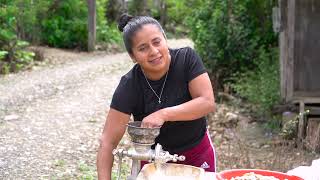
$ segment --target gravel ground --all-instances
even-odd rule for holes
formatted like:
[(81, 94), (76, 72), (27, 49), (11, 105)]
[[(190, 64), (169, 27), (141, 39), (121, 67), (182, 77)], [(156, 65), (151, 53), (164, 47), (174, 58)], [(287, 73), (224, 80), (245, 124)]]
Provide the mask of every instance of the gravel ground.
[[(98, 140), (104, 124), (106, 111), (110, 103), (113, 92), (121, 76), (130, 69), (132, 63), (127, 53), (121, 53), (110, 55), (103, 53), (77, 53), (43, 47), (46, 58), (50, 59), (50, 64), (45, 66), (37, 67), (32, 70), (0, 77), (0, 179), (72, 179), (79, 178), (79, 173), (95, 167), (96, 152), (98, 145)], [(192, 46), (192, 42), (186, 39), (180, 40), (169, 40), (170, 47)]]

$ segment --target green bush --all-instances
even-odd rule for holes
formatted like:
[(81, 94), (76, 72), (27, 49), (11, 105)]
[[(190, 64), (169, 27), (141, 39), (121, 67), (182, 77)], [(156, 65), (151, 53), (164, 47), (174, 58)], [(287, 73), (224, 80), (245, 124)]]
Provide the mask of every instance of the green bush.
[(190, 29), (190, 36), (193, 40), (196, 48), (203, 60), (215, 84), (215, 90), (221, 90), (224, 84), (230, 84), (234, 91), (240, 96), (246, 99), (257, 106), (259, 115), (268, 115), (271, 107), (279, 101), (280, 97), (279, 76), (278, 42), (277, 34), (274, 33), (272, 27), (272, 7), (276, 5), (274, 1), (246, 0), (235, 0), (231, 1), (219, 0), (210, 0), (202, 3), (199, 8), (193, 11), (187, 22)]
[(250, 102), (258, 106), (258, 109), (260, 109), (260, 112), (269, 112), (273, 105), (279, 103), (280, 98), (280, 94), (279, 63), (278, 48), (273, 48), (268, 51), (261, 47), (258, 51), (259, 55), (254, 61), (258, 68), (253, 71), (247, 71), (243, 73), (238, 75), (234, 75), (234, 83), (232, 86), (238, 94), (246, 99)]
[(195, 7), (195, 3), (190, 6), (188, 6), (186, 5), (187, 1), (182, 1), (168, 0), (166, 1), (167, 7), (167, 20), (166, 29), (167, 29), (169, 33), (173, 33), (176, 37), (184, 36), (187, 34), (188, 30), (183, 22), (185, 21), (185, 16), (186, 18), (189, 12), (190, 12), (192, 7)]
[[(42, 38), (45, 43), (51, 46), (65, 48), (77, 48), (86, 49), (87, 47), (88, 34), (87, 23), (88, 14), (87, 3), (86, 1), (70, 0), (61, 1), (58, 5), (51, 4), (51, 11), (48, 15), (42, 22)], [(121, 36), (117, 29), (115, 25), (107, 22), (105, 15), (105, 11), (107, 0), (96, 0), (97, 16), (97, 25), (96, 30), (97, 38), (96, 36), (97, 42), (114, 43), (119, 43), (121, 40)]]
[(86, 1), (70, 0), (60, 1), (58, 4), (52, 4), (49, 11), (47, 16), (42, 22), (42, 40), (51, 46), (63, 48), (78, 48), (85, 49), (87, 46), (88, 33), (87, 32), (87, 17), (88, 13)]
[(106, 25), (108, 24), (97, 26), (97, 41), (99, 42), (103, 42), (107, 43), (116, 44), (120, 43), (122, 41), (122, 37), (120, 32), (117, 28), (117, 25), (113, 23), (113, 24)]
[[(2, 0), (0, 4), (1, 11), (0, 22), (3, 26), (4, 19), (9, 18), (13, 18), (14, 16), (16, 22), (14, 26), (15, 32), (19, 39), (25, 40), (34, 43), (39, 43), (40, 39), (39, 32), (41, 32), (41, 22), (47, 13), (48, 7), (52, 0), (47, 1), (37, 0), (30, 1), (20, 0), (16, 0), (4, 1)], [(4, 26), (5, 30), (7, 26)]]
[(19, 40), (16, 36), (16, 35), (9, 31), (4, 30), (0, 30), (0, 74), (6, 74), (10, 72), (16, 72), (26, 67), (32, 63), (35, 55), (33, 52), (30, 52), (23, 49), (29, 45), (29, 43), (28, 42)]
[(33, 62), (34, 53), (23, 49), (29, 45), (29, 43), (25, 41), (21, 41), (16, 35), (17, 21), (15, 15), (18, 11), (17, 7), (7, 2), (8, 3), (0, 5), (0, 24), (2, 28), (0, 30), (0, 74), (6, 74), (10, 72), (15, 72), (26, 67)]
[(96, 29), (97, 33), (97, 40), (98, 42), (102, 42), (116, 44), (121, 42), (122, 38), (121, 34), (117, 27), (115, 23), (109, 22), (107, 21), (106, 17), (105, 13), (106, 15), (107, 0), (98, 0), (96, 5), (97, 9), (97, 25)]
[(253, 61), (256, 60), (259, 55), (261, 47), (267, 48), (277, 46), (277, 38), (272, 29), (272, 24), (271, 17), (273, 2), (269, 1), (249, 0), (236, 0), (232, 1), (218, 0), (208, 0), (203, 3), (196, 9), (195, 9), (187, 19), (188, 25), (190, 29), (190, 36), (195, 43), (195, 47), (199, 53), (208, 69), (209, 72), (217, 84), (215, 84), (217, 88), (222, 87), (223, 83), (232, 82), (231, 78), (234, 73), (242, 73), (251, 70), (257, 69), (257, 63)]
[[(164, 0), (162, 1), (153, 1), (152, 3), (148, 3), (150, 7), (150, 12), (151, 16), (160, 21), (167, 34), (167, 37), (172, 38), (170, 37), (174, 38), (185, 37), (189, 31), (185, 22), (187, 17), (193, 9), (197, 9), (197, 7), (201, 5), (202, 1), (188, 0), (178, 0), (180, 1), (172, 0)], [(166, 8), (161, 9), (161, 2), (162, 2), (165, 7)], [(130, 6), (134, 9), (137, 4), (137, 3)], [(161, 15), (164, 20), (162, 22), (161, 19)], [(134, 14), (135, 11), (131, 10)], [(129, 11), (130, 12), (130, 8)]]

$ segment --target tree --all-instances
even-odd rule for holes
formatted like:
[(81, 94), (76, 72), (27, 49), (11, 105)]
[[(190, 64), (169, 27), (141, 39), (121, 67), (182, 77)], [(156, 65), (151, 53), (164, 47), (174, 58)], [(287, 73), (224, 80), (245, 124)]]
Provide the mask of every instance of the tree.
[(126, 0), (109, 0), (107, 4), (106, 11), (106, 15), (107, 19), (109, 22), (113, 22), (117, 21), (121, 14), (128, 11), (127, 10)]
[(96, 33), (96, 0), (87, 0), (88, 4), (88, 37), (88, 51), (93, 51), (95, 49)]

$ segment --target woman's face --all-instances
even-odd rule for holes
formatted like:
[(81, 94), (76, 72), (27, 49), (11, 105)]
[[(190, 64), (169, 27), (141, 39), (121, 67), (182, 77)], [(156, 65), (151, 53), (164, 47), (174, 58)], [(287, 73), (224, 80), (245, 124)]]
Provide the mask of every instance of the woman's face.
[(167, 66), (170, 61), (170, 57), (167, 42), (162, 33), (155, 24), (145, 24), (140, 30), (136, 32), (134, 37), (132, 39), (132, 54), (130, 54), (131, 58), (135, 61), (141, 66), (145, 73), (152, 73), (163, 72), (169, 66)]

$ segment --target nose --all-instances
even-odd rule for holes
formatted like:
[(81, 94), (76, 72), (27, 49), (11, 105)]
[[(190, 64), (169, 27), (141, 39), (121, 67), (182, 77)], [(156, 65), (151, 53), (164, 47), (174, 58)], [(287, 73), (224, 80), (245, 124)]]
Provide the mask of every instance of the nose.
[(150, 52), (151, 55), (156, 55), (159, 51), (156, 47), (152, 46), (151, 45)]

